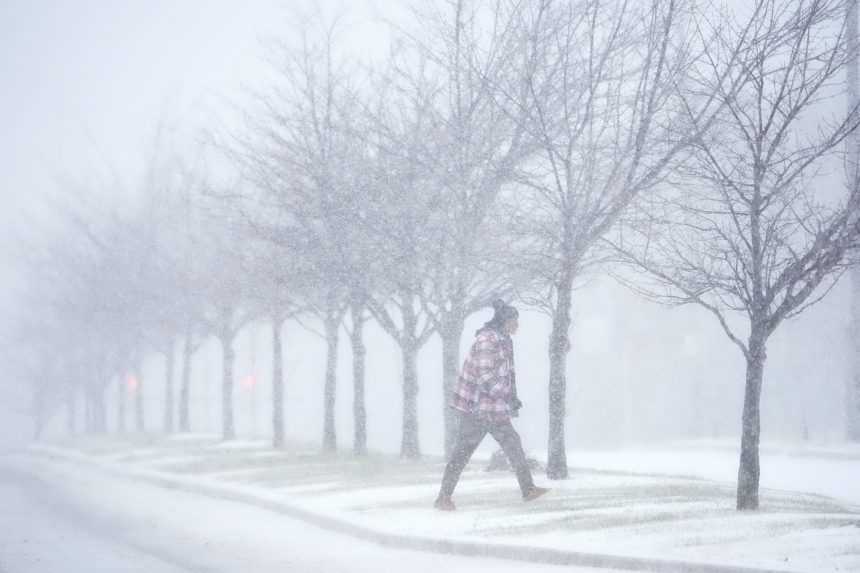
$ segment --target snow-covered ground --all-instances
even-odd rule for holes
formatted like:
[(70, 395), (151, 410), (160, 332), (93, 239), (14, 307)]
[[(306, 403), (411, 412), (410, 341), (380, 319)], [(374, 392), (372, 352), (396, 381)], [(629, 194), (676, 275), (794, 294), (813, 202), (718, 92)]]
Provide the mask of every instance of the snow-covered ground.
[[(860, 447), (854, 444), (819, 446), (780, 444), (772, 444), (761, 447), (761, 486), (765, 488), (823, 495), (860, 506)], [(733, 484), (736, 480), (739, 459), (737, 445), (724, 442), (688, 442), (660, 448), (607, 451), (573, 451), (568, 453), (568, 461), (571, 466), (577, 467), (625, 472), (690, 476)]]
[[(553, 493), (532, 504), (521, 503), (513, 476), (506, 472), (486, 473), (476, 462), (466, 471), (455, 495), (460, 511), (444, 515), (431, 509), (443, 464), (440, 459), (410, 462), (376, 454), (360, 461), (349, 455), (321, 456), (312, 448), (297, 446), (285, 452), (273, 452), (264, 442), (242, 442), (225, 447), (212, 438), (150, 441), (136, 444), (106, 440), (73, 444), (83, 462), (143, 475), (165, 477), (186, 484), (212, 484), (387, 534), (632, 557), (799, 571), (860, 570), (860, 510), (855, 504), (860, 460), (850, 451), (790, 455), (764, 448), (761, 511), (741, 514), (734, 510), (734, 453), (709, 443), (698, 447), (688, 444), (661, 451), (631, 450), (620, 452), (570, 452), (569, 460), (574, 467), (571, 480), (552, 483)], [(42, 449), (43, 455), (61, 450)]]
[[(43, 464), (25, 468), (0, 461), (0, 571), (8, 573), (184, 573), (193, 572), (318, 573), (406, 571), (411, 573), (438, 572), (548, 573), (560, 570), (556, 567), (495, 559), (446, 556), (387, 548), (320, 529), (303, 522), (248, 505), (204, 497), (108, 476), (85, 468), (70, 472)], [(597, 570), (580, 567), (563, 569), (577, 573), (589, 573)]]

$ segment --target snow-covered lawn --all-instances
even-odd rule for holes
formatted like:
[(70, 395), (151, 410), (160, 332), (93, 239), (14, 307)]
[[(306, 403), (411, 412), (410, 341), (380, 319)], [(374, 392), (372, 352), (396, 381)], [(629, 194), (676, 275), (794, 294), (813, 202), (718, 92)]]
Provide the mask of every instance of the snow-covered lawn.
[[(773, 444), (761, 448), (761, 485), (766, 488), (823, 495), (860, 506), (860, 448), (855, 444), (847, 444), (841, 447), (831, 445), (821, 447)], [(683, 475), (734, 484), (737, 476), (738, 460), (737, 446), (722, 442), (706, 442), (701, 444), (687, 443), (674, 444), (672, 448), (635, 449), (612, 451), (573, 451), (568, 453), (568, 461), (571, 466), (623, 472)]]
[(860, 477), (860, 458), (841, 454), (791, 456), (764, 451), (760, 511), (739, 513), (734, 508), (736, 459), (732, 452), (707, 444), (698, 449), (689, 444), (670, 451), (570, 452), (569, 460), (574, 467), (569, 480), (549, 483), (554, 491), (532, 504), (522, 502), (512, 473), (483, 471), (482, 463), (471, 463), (454, 494), (459, 511), (445, 514), (431, 509), (443, 467), (441, 458), (410, 462), (378, 454), (359, 460), (347, 454), (321, 455), (311, 448), (294, 445), (282, 452), (273, 452), (262, 442), (241, 442), (226, 447), (213, 438), (201, 436), (196, 439), (131, 441), (89, 440), (62, 445), (114, 467), (206, 483), (216, 483), (386, 533), (593, 553), (800, 571), (860, 570), (860, 499), (856, 494)]

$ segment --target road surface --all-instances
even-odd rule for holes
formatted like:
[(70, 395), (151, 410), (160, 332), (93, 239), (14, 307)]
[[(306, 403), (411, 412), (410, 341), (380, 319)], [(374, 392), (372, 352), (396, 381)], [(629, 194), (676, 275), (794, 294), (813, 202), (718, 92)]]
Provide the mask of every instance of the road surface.
[(49, 465), (24, 465), (16, 456), (0, 456), (0, 557), (1, 573), (101, 573), (145, 573), (308, 572), (331, 573), (347, 572), (522, 573), (596, 572), (589, 568), (558, 567), (482, 558), (471, 558), (392, 549), (331, 532), (262, 509), (103, 475), (93, 470), (75, 470), (73, 474), (52, 472)]

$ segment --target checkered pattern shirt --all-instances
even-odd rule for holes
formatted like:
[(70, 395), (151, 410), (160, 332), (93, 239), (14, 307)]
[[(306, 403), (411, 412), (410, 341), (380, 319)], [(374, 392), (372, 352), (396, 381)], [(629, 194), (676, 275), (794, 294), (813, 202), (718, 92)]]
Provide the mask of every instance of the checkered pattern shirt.
[(509, 420), (512, 415), (511, 402), (515, 395), (513, 344), (510, 337), (490, 328), (485, 328), (479, 332), (465, 361), (450, 404), (451, 407), (465, 413), (475, 414), (493, 421), (503, 422)]

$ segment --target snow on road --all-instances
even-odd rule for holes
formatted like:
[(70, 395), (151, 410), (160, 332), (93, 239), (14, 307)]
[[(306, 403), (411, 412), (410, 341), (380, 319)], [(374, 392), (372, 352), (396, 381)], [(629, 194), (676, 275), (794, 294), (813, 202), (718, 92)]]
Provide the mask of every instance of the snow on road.
[(0, 572), (39, 573), (48, 571), (176, 573), (186, 571), (211, 573), (240, 571), (269, 572), (318, 572), (322, 573), (399, 571), (422, 572), (552, 573), (563, 570), (582, 573), (595, 570), (423, 553), (386, 548), (323, 530), (266, 510), (119, 479), (83, 469), (70, 473), (42, 464), (25, 466), (7, 456), (0, 463), (0, 551)]
[(85, 571), (93, 573), (180, 573), (189, 569), (170, 562), (166, 555), (160, 556), (124, 537), (122, 530), (114, 530), (107, 523), (82, 513), (71, 504), (64, 503), (43, 487), (28, 482), (20, 474), (0, 471), (0, 542), (0, 571), (7, 573), (38, 573), (66, 571)]

